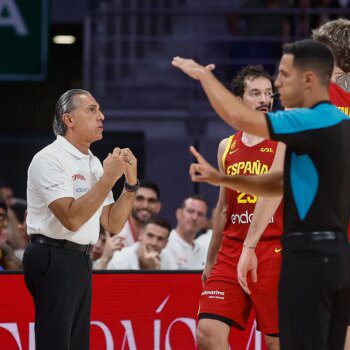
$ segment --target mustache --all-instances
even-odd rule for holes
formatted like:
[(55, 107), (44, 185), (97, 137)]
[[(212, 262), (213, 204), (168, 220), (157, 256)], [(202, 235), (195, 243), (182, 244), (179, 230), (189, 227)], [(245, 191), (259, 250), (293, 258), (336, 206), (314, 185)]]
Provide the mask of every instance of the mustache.
[(268, 108), (266, 109), (271, 110), (271, 104), (269, 103), (267, 104), (262, 104), (257, 107), (256, 110), (260, 110), (264, 108)]

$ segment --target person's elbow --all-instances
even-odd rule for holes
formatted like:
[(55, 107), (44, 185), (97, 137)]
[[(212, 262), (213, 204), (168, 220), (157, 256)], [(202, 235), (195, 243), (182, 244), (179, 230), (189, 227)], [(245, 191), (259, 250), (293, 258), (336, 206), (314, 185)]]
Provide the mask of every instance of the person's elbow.
[(108, 225), (108, 229), (107, 230), (111, 233), (115, 235), (119, 234), (122, 230), (124, 228), (125, 222), (122, 226), (121, 223), (111, 223), (111, 221)]
[(84, 224), (75, 219), (69, 218), (68, 218), (64, 220), (61, 220), (62, 225), (68, 230), (72, 232), (77, 232), (82, 226)]

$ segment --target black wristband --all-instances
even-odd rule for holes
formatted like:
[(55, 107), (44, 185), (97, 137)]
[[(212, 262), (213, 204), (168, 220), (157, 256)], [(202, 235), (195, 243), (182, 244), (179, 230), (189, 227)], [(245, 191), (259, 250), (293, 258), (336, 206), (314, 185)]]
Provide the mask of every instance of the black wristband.
[(135, 185), (130, 185), (125, 179), (124, 185), (124, 189), (129, 192), (136, 192), (139, 188), (140, 184), (138, 179), (137, 182)]

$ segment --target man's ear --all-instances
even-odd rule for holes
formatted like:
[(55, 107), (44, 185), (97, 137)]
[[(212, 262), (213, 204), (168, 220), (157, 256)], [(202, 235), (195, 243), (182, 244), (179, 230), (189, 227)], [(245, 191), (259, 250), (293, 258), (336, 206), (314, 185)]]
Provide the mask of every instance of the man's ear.
[(156, 208), (156, 213), (157, 215), (160, 211), (162, 207), (161, 201), (160, 203), (158, 200)]
[(305, 71), (303, 74), (303, 83), (305, 88), (309, 88), (315, 83), (315, 79), (317, 79), (317, 78), (316, 74), (312, 71), (308, 70), (310, 71)]
[(63, 122), (67, 127), (68, 128), (72, 127), (74, 124), (72, 117), (69, 113), (64, 113), (62, 117), (62, 120)]
[(179, 221), (181, 214), (182, 208), (177, 208), (176, 211), (176, 217), (177, 221)]

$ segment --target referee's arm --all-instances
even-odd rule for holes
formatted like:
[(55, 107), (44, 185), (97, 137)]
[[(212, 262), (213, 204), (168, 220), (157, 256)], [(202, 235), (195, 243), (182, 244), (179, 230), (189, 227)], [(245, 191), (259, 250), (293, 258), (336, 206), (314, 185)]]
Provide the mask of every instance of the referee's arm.
[(184, 59), (180, 57), (175, 57), (172, 62), (172, 65), (180, 69), (185, 73), (194, 79), (199, 80), (212, 106), (220, 117), (229, 125), (235, 129), (244, 131), (254, 135), (260, 136), (266, 139), (270, 139), (269, 131), (264, 112), (255, 111), (248, 108), (242, 103), (222, 84), (218, 80), (211, 71), (214, 69), (213, 65), (209, 65), (205, 67), (200, 65), (191, 59)]
[(190, 150), (196, 159), (198, 163), (191, 164), (190, 171), (191, 180), (195, 182), (206, 182), (213, 185), (221, 186), (253, 195), (269, 197), (283, 196), (283, 171), (277, 171), (261, 175), (243, 176), (238, 175), (234, 176), (229, 176), (221, 173), (208, 163), (202, 155), (192, 146), (191, 146)]

